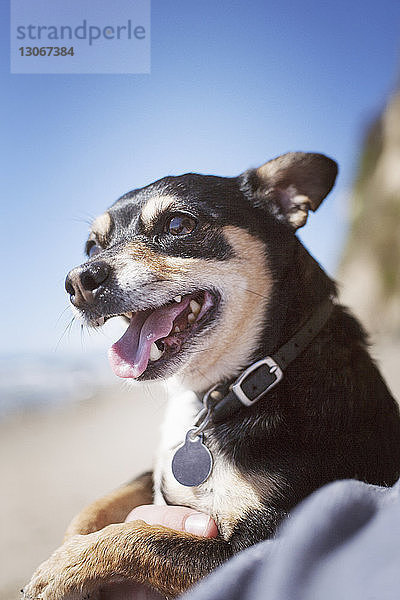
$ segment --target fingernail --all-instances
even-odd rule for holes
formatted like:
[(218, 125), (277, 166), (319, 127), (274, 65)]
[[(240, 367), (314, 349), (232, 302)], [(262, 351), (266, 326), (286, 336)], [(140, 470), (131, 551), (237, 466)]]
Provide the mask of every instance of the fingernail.
[(191, 515), (186, 519), (185, 524), (185, 531), (194, 535), (203, 536), (206, 532), (211, 518), (207, 515), (202, 513), (196, 513)]

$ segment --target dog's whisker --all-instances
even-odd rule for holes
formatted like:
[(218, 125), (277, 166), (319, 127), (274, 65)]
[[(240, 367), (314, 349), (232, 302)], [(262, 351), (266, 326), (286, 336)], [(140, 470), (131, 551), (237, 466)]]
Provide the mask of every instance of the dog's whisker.
[[(67, 311), (70, 311), (70, 306), (67, 305), (61, 312), (58, 318), (57, 319), (56, 324), (57, 326), (64, 315)], [(72, 318), (75, 319), (75, 316)]]
[(81, 346), (83, 350), (84, 344), (84, 329), (84, 324), (81, 323), (80, 328), (80, 336)]
[(91, 213), (85, 213), (87, 214), (82, 213), (81, 216), (77, 215), (71, 218), (72, 221), (80, 223), (84, 223), (90, 226), (91, 226), (95, 218), (95, 216), (90, 214)]
[(76, 318), (77, 317), (73, 316), (65, 327), (62, 333), (61, 334), (59, 339), (55, 347), (54, 351), (56, 352), (58, 349), (62, 341), (66, 334), (70, 332), (73, 324), (76, 320)]
[(269, 299), (269, 297), (253, 290), (252, 290), (249, 288), (241, 286), (237, 286), (238, 288), (243, 290), (244, 291), (255, 295), (267, 300)]
[(195, 350), (197, 349), (191, 349), (190, 351), (191, 353), (195, 353), (208, 352), (214, 350), (213, 346), (208, 348), (202, 349)]

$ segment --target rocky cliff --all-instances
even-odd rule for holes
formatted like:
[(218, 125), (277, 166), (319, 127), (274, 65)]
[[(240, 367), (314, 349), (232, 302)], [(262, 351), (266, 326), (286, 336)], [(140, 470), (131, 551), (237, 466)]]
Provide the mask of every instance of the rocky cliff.
[[(400, 91), (390, 99), (385, 109), (367, 133), (352, 196), (350, 200), (351, 214), (351, 222), (349, 236), (339, 271), (338, 278), (342, 285), (342, 301), (353, 308), (376, 340), (380, 340), (390, 338), (400, 344)], [(400, 369), (400, 350), (397, 357)]]

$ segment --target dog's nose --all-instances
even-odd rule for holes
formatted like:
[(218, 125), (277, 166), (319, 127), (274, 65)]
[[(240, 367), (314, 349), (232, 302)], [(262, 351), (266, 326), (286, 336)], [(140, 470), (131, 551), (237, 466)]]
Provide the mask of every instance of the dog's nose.
[(73, 305), (78, 306), (84, 302), (88, 303), (92, 303), (94, 299), (94, 293), (108, 278), (110, 271), (110, 267), (104, 262), (95, 262), (83, 265), (72, 270), (67, 275), (65, 283), (65, 288)]

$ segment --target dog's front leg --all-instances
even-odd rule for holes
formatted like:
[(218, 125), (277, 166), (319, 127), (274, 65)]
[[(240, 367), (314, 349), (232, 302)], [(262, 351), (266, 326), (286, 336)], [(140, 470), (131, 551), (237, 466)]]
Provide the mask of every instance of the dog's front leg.
[(80, 512), (72, 521), (68, 527), (63, 541), (66, 541), (73, 536), (79, 534), (88, 534), (99, 530), (110, 524), (123, 522), (131, 510), (143, 504), (148, 504), (152, 503), (153, 497), (153, 482), (151, 473), (146, 473), (128, 484), (95, 501)]
[(189, 534), (174, 531), (161, 526), (151, 526), (140, 520), (128, 523), (110, 525), (102, 530), (86, 535), (72, 537), (51, 556), (49, 560), (41, 565), (24, 591), (24, 600), (80, 600), (97, 598), (103, 586), (114, 583), (131, 582), (145, 584), (171, 598), (181, 593), (224, 561), (232, 554), (229, 542), (215, 538), (202, 538)]

